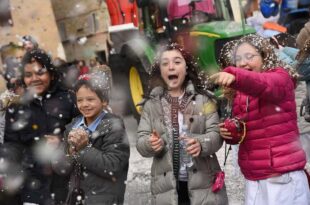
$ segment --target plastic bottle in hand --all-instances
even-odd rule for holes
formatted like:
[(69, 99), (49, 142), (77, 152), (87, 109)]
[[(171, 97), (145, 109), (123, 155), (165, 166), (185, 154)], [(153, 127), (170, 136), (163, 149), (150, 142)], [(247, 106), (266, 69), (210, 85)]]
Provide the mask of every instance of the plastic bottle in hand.
[[(181, 137), (180, 144), (180, 151), (181, 167), (188, 167), (188, 168), (192, 166), (193, 164), (193, 160), (191, 155), (187, 153), (186, 148), (187, 150), (187, 144), (186, 139), (184, 139), (190, 137), (188, 127), (186, 124), (183, 124), (182, 127)], [(183, 138), (184, 136), (185, 138)]]

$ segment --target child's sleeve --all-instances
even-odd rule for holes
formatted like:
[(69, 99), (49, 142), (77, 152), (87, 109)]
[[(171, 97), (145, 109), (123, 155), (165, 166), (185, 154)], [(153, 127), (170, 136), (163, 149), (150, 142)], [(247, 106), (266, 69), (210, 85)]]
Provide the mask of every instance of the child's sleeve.
[(287, 71), (282, 68), (276, 68), (269, 71), (263, 72), (256, 72), (230, 66), (223, 71), (233, 74), (235, 77), (235, 81), (230, 87), (251, 96), (255, 97), (259, 97), (264, 100), (273, 102), (277, 102), (283, 100), (285, 96), (291, 93), (291, 91), (295, 89), (295, 85), (293, 80), (290, 76)]
[(219, 120), (219, 116), (217, 112), (217, 108), (216, 103), (204, 96), (204, 100), (202, 109), (202, 113), (205, 117), (205, 132), (202, 134), (194, 134), (193, 132), (193, 137), (197, 139), (200, 143), (202, 148), (201, 151), (200, 156), (207, 156), (211, 155), (215, 153), (221, 148), (223, 141), (219, 134), (219, 126), (218, 128)]
[(167, 150), (166, 146), (162, 151), (156, 152), (151, 148), (151, 145), (149, 141), (150, 136), (153, 130), (152, 123), (149, 115), (150, 111), (148, 110), (152, 109), (150, 103), (146, 102), (146, 103), (143, 108), (143, 111), (141, 115), (137, 133), (138, 136), (136, 144), (136, 147), (139, 153), (144, 157), (149, 157), (160, 156), (164, 154)]

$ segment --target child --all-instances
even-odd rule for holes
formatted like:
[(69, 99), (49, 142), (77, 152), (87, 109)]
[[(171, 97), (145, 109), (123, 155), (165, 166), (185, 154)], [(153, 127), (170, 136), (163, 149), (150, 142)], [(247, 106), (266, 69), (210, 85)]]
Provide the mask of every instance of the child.
[(75, 190), (82, 189), (85, 195), (85, 202), (87, 205), (104, 204), (123, 204), (128, 169), (129, 157), (129, 145), (123, 122), (121, 119), (110, 113), (105, 110), (108, 104), (108, 97), (109, 83), (106, 79), (106, 74), (102, 72), (100, 73), (94, 73), (81, 76), (75, 87), (78, 108), (82, 115), (74, 119), (71, 123), (66, 126), (65, 137), (65, 150), (68, 155), (65, 162), (59, 159), (54, 161), (54, 168), (63, 174), (71, 171), (71, 179), (69, 185), (69, 195), (67, 203), (72, 203), (72, 200), (77, 200), (74, 196)]
[[(20, 179), (20, 173), (24, 173), (28, 176), (22, 180), (17, 180), (23, 182), (18, 187), (15, 199), (20, 199), (19, 204), (27, 203), (38, 204), (48, 204), (54, 196), (55, 203), (61, 203), (67, 194), (64, 187), (66, 179), (58, 176), (51, 172), (49, 161), (42, 161), (38, 159), (42, 154), (35, 152), (36, 148), (42, 144), (48, 144), (57, 146), (61, 139), (66, 124), (70, 122), (78, 113), (74, 101), (74, 96), (70, 93), (58, 87), (58, 76), (51, 62), (51, 58), (44, 50), (38, 49), (32, 49), (23, 56), (20, 72), (20, 79), (22, 86), (17, 86), (23, 88), (23, 93), (19, 103), (10, 105), (5, 114), (4, 144), (0, 148), (0, 157), (12, 163), (15, 163), (21, 166), (16, 179)], [(9, 174), (13, 173), (9, 168)], [(25, 122), (20, 126), (20, 122)], [(9, 202), (6, 204), (15, 204)], [(1, 200), (0, 204), (4, 204)]]
[(5, 116), (5, 113), (9, 106), (12, 104), (18, 103), (20, 99), (20, 96), (23, 94), (24, 88), (21, 81), (21, 64), (18, 58), (11, 56), (5, 59), (6, 68), (3, 74), (1, 73), (6, 81), (6, 88), (7, 88), (4, 92), (0, 94), (0, 143), (3, 144), (4, 140)]
[[(152, 68), (149, 91), (149, 95), (143, 107), (143, 110), (138, 128), (138, 137), (136, 146), (139, 153), (145, 157), (153, 157), (153, 163), (151, 173), (152, 178), (151, 181), (152, 203), (157, 205), (168, 204), (181, 204), (192, 205), (211, 204), (215, 205), (228, 204), (225, 185), (219, 190), (214, 192), (211, 190), (217, 174), (221, 169), (215, 154), (220, 148), (223, 142), (219, 135), (217, 127), (219, 120), (215, 103), (205, 95), (202, 94), (204, 86), (202, 80), (198, 78), (197, 65), (192, 56), (176, 43), (173, 43), (164, 47), (160, 52)], [(184, 130), (186, 126), (189, 129), (187, 135), (181, 135), (181, 130)], [(194, 160), (188, 164), (184, 162), (188, 155)], [(180, 147), (183, 139), (187, 144), (185, 148)]]
[[(292, 70), (284, 69), (281, 63), (277, 59), (273, 47), (269, 44), (267, 40), (256, 35), (249, 35), (240, 39), (234, 50), (234, 62), (237, 67), (226, 67), (224, 71), (213, 75), (211, 79), (217, 84), (230, 87), (237, 90), (233, 100), (233, 116), (246, 121), (246, 135), (239, 148), (239, 157), (238, 161), (242, 172), (246, 179), (245, 204), (279, 204), (283, 205), (300, 204), (310, 204), (310, 198), (309, 189), (306, 176), (303, 170), (306, 163), (306, 158), (299, 139), (299, 134), (297, 126), (296, 105), (295, 100), (294, 89), (296, 84), (294, 77), (296, 76)], [(228, 139), (232, 138), (231, 133), (224, 126), (224, 124), (220, 124), (220, 133), (223, 138)]]

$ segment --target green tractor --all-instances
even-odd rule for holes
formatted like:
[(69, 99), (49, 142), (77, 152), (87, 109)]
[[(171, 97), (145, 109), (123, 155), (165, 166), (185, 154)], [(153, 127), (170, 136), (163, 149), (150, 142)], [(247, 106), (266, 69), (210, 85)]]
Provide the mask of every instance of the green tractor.
[(244, 24), (240, 7), (240, 1), (236, 0), (224, 0), (210, 1), (215, 3), (215, 13), (211, 15), (200, 11), (195, 8), (195, 4), (204, 0), (188, 0), (188, 5), (190, 13), (185, 14), (184, 17), (172, 20), (168, 20), (167, 9), (167, 5), (158, 3), (159, 1), (145, 1), (140, 1), (140, 7), (142, 11), (143, 28), (143, 32), (132, 26), (123, 25), (114, 30), (110, 30), (112, 40), (116, 46), (110, 56), (109, 62), (111, 67), (113, 78), (114, 86), (117, 92), (121, 93), (126, 102), (122, 114), (127, 114), (132, 113), (138, 120), (140, 113), (140, 106), (138, 105), (142, 100), (147, 87), (147, 82), (151, 64), (154, 58), (156, 47), (167, 39), (178, 42), (197, 56), (201, 68), (209, 73), (219, 70), (217, 62), (218, 57), (221, 49), (225, 43), (231, 40), (237, 39), (246, 34), (255, 33), (255, 29)]

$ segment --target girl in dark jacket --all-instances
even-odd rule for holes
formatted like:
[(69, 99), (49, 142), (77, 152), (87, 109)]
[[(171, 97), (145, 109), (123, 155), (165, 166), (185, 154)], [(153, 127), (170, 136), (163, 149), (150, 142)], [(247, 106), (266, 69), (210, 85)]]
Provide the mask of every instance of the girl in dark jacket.
[(71, 179), (69, 185), (69, 194), (67, 202), (70, 204), (76, 204), (71, 200), (76, 200), (76, 190), (82, 189), (85, 196), (77, 199), (83, 201), (88, 205), (100, 205), (123, 204), (125, 191), (129, 160), (129, 146), (127, 137), (122, 119), (106, 111), (108, 103), (108, 97), (110, 84), (106, 73), (100, 72), (81, 76), (75, 88), (78, 108), (82, 115), (76, 118), (66, 127), (65, 136), (65, 141), (63, 149), (67, 155), (60, 158), (54, 162), (54, 169), (63, 174), (71, 174)]
[[(66, 194), (65, 183), (66, 179), (52, 173), (49, 164), (49, 159), (41, 159), (42, 154), (40, 147), (45, 145), (58, 146), (66, 124), (70, 122), (78, 113), (75, 104), (75, 100), (73, 94), (58, 87), (58, 82), (57, 75), (49, 57), (43, 50), (37, 49), (33, 49), (25, 54), (22, 60), (22, 82), (25, 88), (25, 92), (21, 99), (19, 105), (15, 104), (9, 107), (6, 113), (6, 120), (4, 139), (4, 143), (1, 147), (0, 151), (0, 155), (14, 165), (19, 166), (16, 170), (16, 176), (11, 169), (7, 170), (8, 176), (12, 176), (15, 180), (19, 179), (20, 184), (17, 187), (19, 194), (16, 204), (21, 204), (26, 202), (36, 204), (50, 204), (53, 197), (58, 204), (65, 199)], [(15, 204), (15, 202), (5, 200), (2, 204)], [(9, 181), (11, 177), (7, 177), (5, 180)]]

